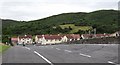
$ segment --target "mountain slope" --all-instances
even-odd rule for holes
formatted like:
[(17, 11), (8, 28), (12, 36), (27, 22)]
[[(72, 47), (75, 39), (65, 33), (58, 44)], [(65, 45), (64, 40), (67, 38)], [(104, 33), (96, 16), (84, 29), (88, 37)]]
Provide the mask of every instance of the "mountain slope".
[[(51, 34), (64, 33), (68, 33), (72, 30), (68, 29), (63, 29), (60, 27), (58, 26), (62, 24), (62, 25), (67, 24), (75, 24), (77, 26), (92, 26), (92, 27), (97, 29), (97, 33), (112, 33), (118, 30), (118, 11), (114, 10), (98, 10), (100, 11), (96, 11), (88, 13), (83, 12), (73, 13), (65, 13), (57, 15), (56, 15), (49, 17), (41, 19), (29, 21), (28, 22), (24, 22), (16, 21), (16, 22), (11, 20), (10, 22), (9, 22), (5, 20), (3, 20), (3, 34), (6, 35), (15, 35), (30, 34), (34, 35), (35, 34)], [(81, 32), (76, 32), (79, 33)], [(53, 28), (54, 27), (56, 28)]]

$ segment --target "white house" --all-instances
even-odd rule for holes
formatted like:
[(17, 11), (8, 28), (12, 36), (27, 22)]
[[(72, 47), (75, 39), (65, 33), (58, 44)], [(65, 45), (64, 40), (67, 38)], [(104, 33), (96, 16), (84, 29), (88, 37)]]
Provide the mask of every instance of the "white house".
[(24, 44), (22, 43), (27, 44), (32, 44), (33, 42), (32, 35), (26, 35), (24, 36), (18, 36), (18, 44)]
[(62, 40), (61, 38), (62, 42), (67, 42), (68, 40), (67, 36), (62, 36)]
[(36, 35), (35, 38), (35, 42), (38, 43), (42, 43), (43, 37), (43, 35)]
[(62, 37), (58, 35), (36, 35), (35, 40), (35, 42), (43, 45), (52, 44), (60, 43), (63, 42), (62, 39)]
[(118, 31), (110, 35), (111, 36), (113, 37), (120, 36), (120, 31)]
[(106, 33), (102, 34), (82, 34), (81, 37), (83, 39), (88, 39), (97, 38), (110, 37), (110, 34), (104, 34)]
[(68, 34), (66, 35), (36, 35), (35, 40), (35, 42), (43, 45), (50, 44), (54, 44), (66, 42), (70, 41), (79, 40), (80, 40), (80, 35), (76, 34)]

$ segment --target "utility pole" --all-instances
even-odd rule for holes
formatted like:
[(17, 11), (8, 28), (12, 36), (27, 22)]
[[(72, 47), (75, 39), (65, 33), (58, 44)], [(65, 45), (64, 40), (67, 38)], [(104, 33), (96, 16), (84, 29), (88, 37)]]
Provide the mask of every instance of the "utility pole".
[(14, 46), (11, 41), (11, 37), (9, 35), (8, 40), (10, 41), (8, 41), (11, 46)]
[(94, 28), (94, 35), (96, 38), (96, 28)]

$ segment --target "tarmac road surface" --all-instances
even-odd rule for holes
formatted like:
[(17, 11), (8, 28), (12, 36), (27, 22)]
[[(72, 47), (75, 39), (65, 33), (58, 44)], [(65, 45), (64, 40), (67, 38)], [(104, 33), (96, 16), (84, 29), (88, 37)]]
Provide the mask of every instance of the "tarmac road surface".
[(2, 56), (2, 63), (45, 63), (51, 65), (56, 65), (53, 63), (107, 63), (117, 65), (119, 65), (118, 60), (118, 44), (72, 44), (66, 45), (63, 44), (59, 45), (52, 45), (40, 46), (26, 45), (25, 47), (18, 45), (19, 46), (15, 46), (9, 49), (5, 52), (4, 53)]

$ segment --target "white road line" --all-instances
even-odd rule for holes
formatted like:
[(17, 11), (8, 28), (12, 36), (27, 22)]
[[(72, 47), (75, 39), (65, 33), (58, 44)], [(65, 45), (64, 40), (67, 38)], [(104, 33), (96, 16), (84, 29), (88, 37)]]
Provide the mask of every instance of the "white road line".
[(41, 57), (43, 59), (51, 65), (53, 65), (53, 63), (46, 58), (36, 51), (34, 51), (34, 53)]
[(91, 58), (90, 57), (92, 56), (80, 53), (80, 55), (87, 57)]
[(67, 50), (63, 50), (67, 52), (71, 52), (73, 51)]
[(57, 50), (61, 50), (62, 49), (56, 48)]
[(108, 63), (112, 64), (116, 64), (114, 62), (108, 61)]
[(23, 47), (25, 48), (29, 50), (31, 49), (27, 47)]

